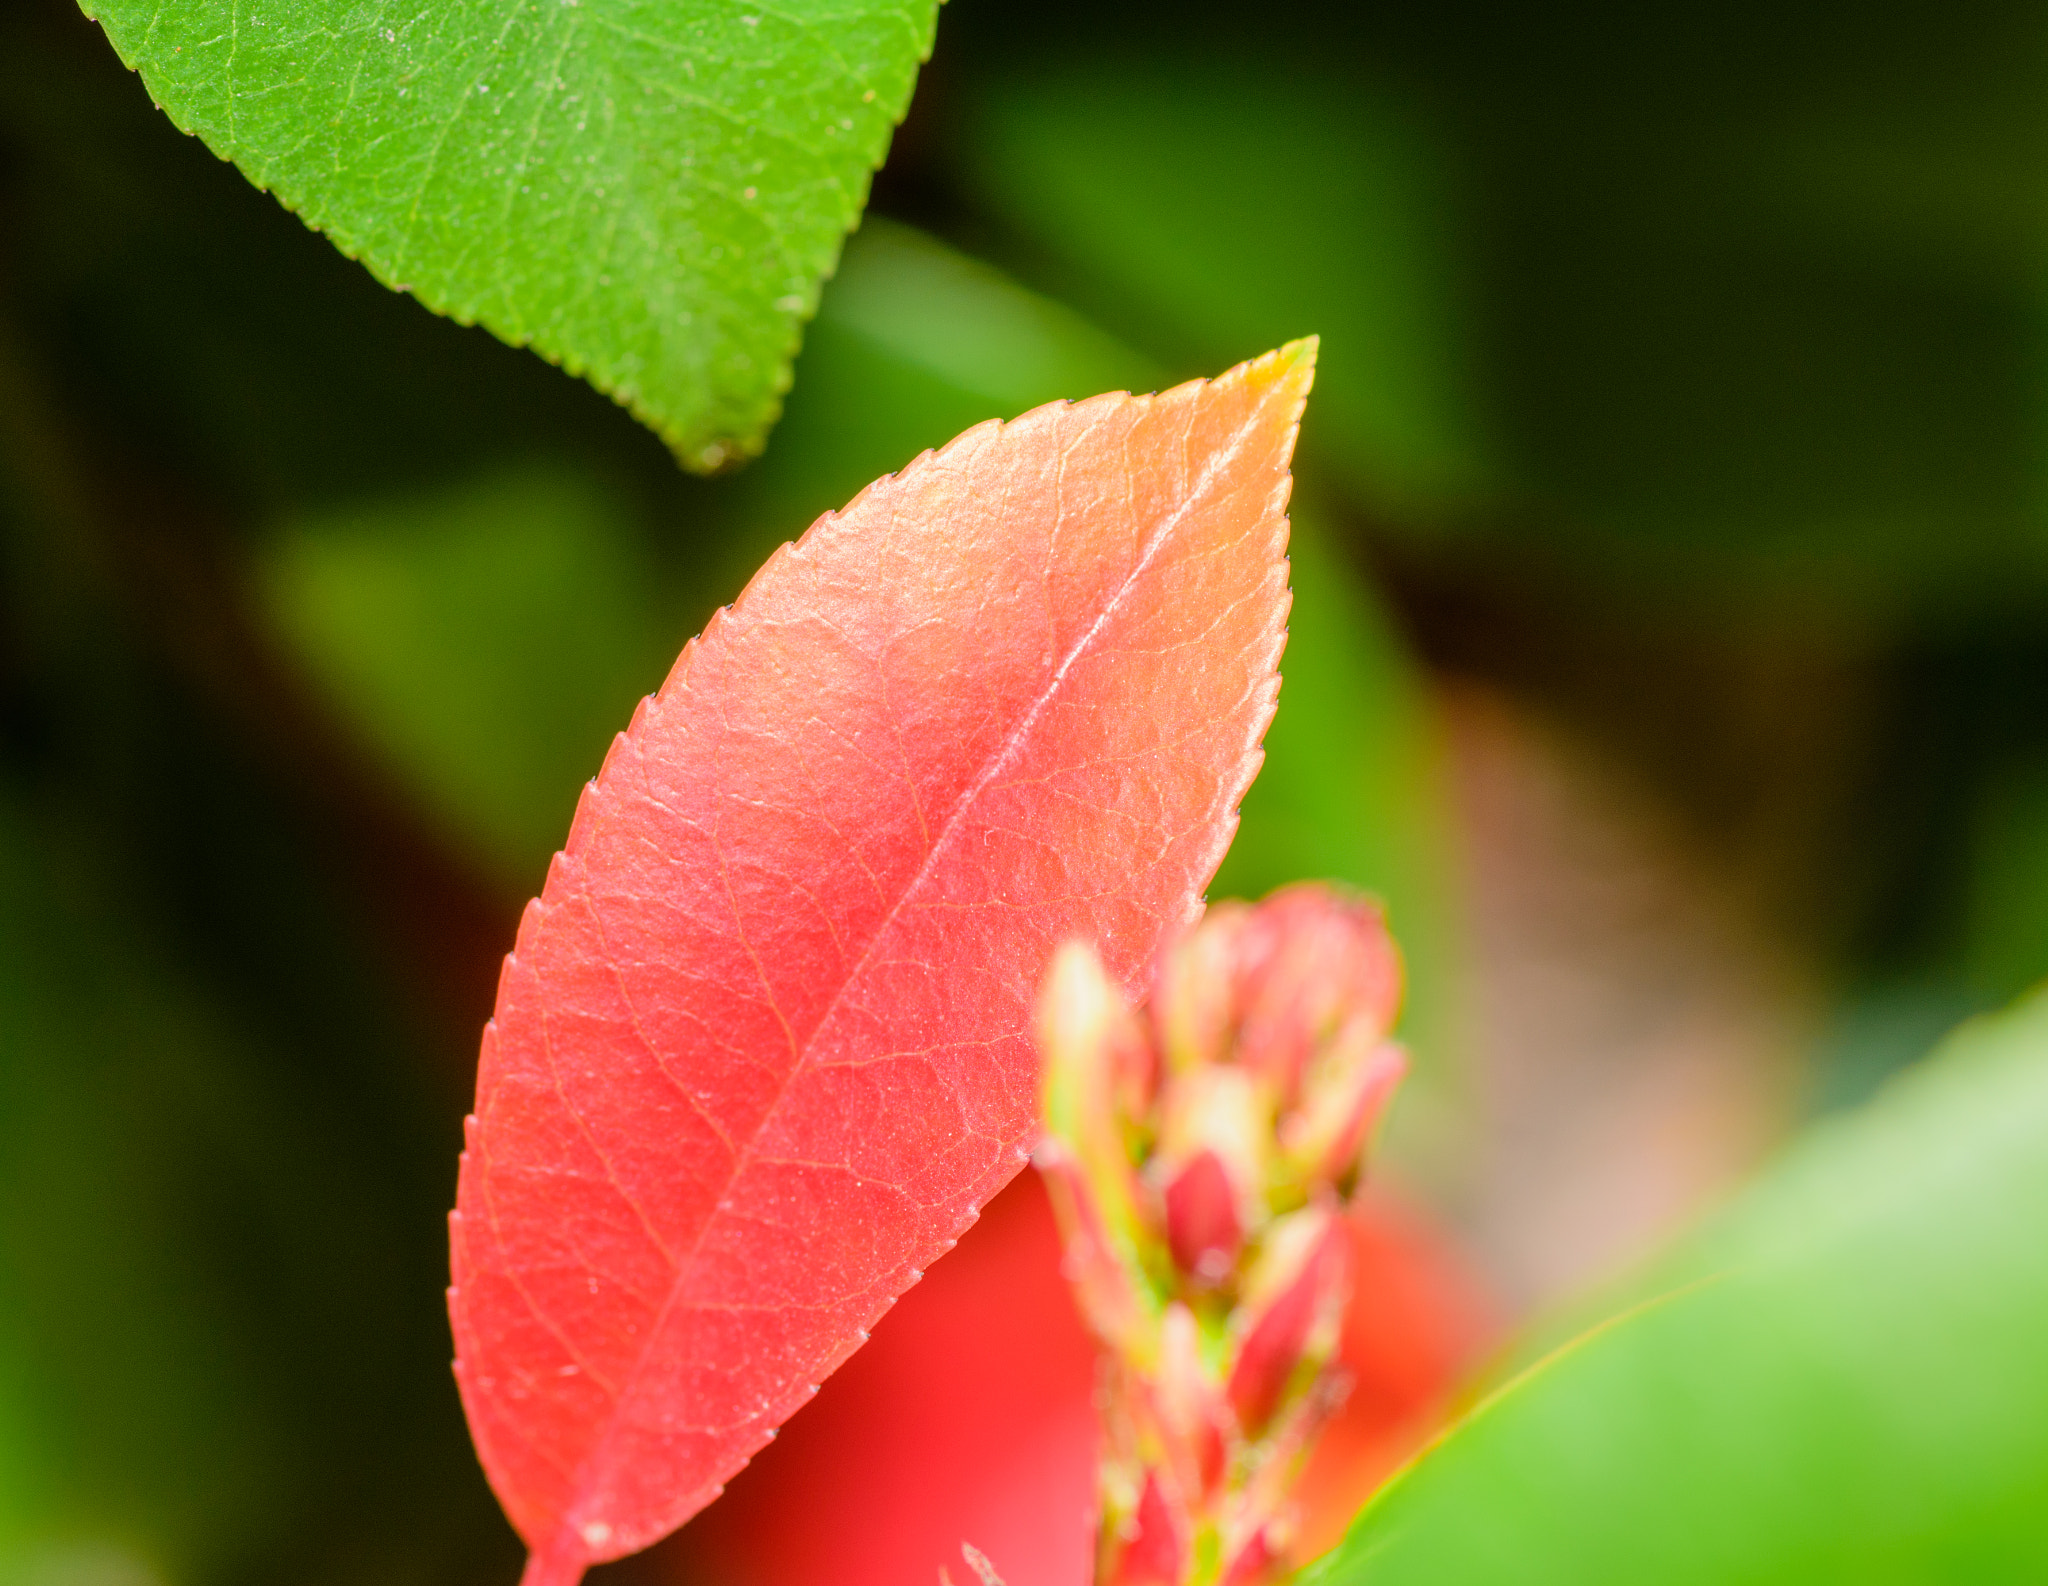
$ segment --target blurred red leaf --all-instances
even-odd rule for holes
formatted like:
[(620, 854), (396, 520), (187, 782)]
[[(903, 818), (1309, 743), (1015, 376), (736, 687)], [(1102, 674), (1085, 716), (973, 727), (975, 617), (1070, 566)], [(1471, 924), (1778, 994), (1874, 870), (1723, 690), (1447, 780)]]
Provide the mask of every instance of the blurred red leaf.
[(941, 1565), (963, 1582), (962, 1542), (984, 1551), (1009, 1586), (1086, 1586), (1092, 1570), (1096, 1441), (1094, 1351), (1061, 1273), (1059, 1236), (1038, 1174), (1029, 1172), (1000, 1194), (947, 1258), (881, 1322), (873, 1338), (733, 1484), (726, 1497), (657, 1554), (661, 1580), (746, 1582), (751, 1586), (935, 1586)]
[[(633, 1580), (743, 1583), (748, 1586), (935, 1586), (941, 1565), (962, 1582), (961, 1542), (985, 1552), (1009, 1586), (1088, 1586), (1092, 1573), (1096, 1436), (1093, 1349), (1059, 1271), (1059, 1236), (1037, 1174), (1026, 1174), (995, 1199), (957, 1247), (877, 1328), (873, 1339), (733, 1484), (725, 1499), (634, 1571)], [(1350, 1216), (1356, 1284), (1343, 1353), (1355, 1385), (1302, 1478), (1301, 1561), (1330, 1547), (1375, 1488), (1437, 1431), (1496, 1335), (1493, 1314), (1460, 1256), (1425, 1219), (1371, 1189)]]
[(1051, 947), (1071, 934), (1097, 941), (1114, 973), (1135, 980), (1164, 929), (1184, 924), (1227, 845), (1273, 704), (1284, 617), (1287, 465), (1314, 353), (1303, 344), (1157, 397), (1105, 396), (979, 427), (868, 490), (772, 558), (731, 610), (716, 617), (614, 746), (508, 956), (483, 1054), (451, 1231), (457, 1378), (485, 1471), (531, 1550), (528, 1586), (554, 1586), (661, 1537), (709, 1502), (1021, 1164), (1038, 1125), (1029, 1011)]
[(1305, 1562), (1334, 1547), (1367, 1497), (1446, 1425), (1457, 1401), (1501, 1336), (1500, 1317), (1469, 1265), (1427, 1219), (1379, 1188), (1369, 1188), (1349, 1214), (1354, 1286), (1339, 1350), (1351, 1391), (1323, 1432), (1296, 1489), (1302, 1520), (1292, 1551), (1297, 1562)]

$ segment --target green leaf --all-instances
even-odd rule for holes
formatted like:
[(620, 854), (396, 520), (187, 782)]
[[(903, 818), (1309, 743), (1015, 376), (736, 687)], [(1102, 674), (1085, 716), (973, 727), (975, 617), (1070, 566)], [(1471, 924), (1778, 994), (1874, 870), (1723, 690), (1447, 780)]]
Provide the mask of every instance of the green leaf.
[(1382, 1494), (1308, 1580), (1314, 1586), (1446, 1586), (1743, 1582), (1745, 1586), (2036, 1581), (2048, 1572), (2048, 1078), (2048, 999), (2036, 998), (2009, 1015), (1967, 1026), (1938, 1055), (1858, 1113), (1822, 1127), (1666, 1269), (1693, 1282), (1597, 1331), (1506, 1389)]
[(440, 311), (537, 350), (611, 394), (659, 432), (690, 467), (710, 470), (758, 449), (786, 388), (800, 329), (861, 205), (932, 40), (936, 0), (794, 0), (784, 5), (678, 5), (639, 0), (437, 0), (405, 10), (310, 0), (84, 0), (165, 111), (384, 280)]

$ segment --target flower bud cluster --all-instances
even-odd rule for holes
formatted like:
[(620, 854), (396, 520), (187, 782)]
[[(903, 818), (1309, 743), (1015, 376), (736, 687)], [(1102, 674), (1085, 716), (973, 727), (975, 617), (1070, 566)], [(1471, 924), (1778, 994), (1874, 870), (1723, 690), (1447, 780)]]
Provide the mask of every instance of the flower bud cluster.
[(1061, 1222), (1067, 1271), (1086, 1319), (1104, 1346), (1104, 1445), (1097, 1586), (1260, 1586), (1277, 1579), (1288, 1541), (1289, 1487), (1340, 1390), (1333, 1363), (1351, 1277), (1343, 1211), (1358, 1182), (1371, 1134), (1406, 1066), (1388, 1036), (1401, 996), (1401, 963), (1377, 908), (1318, 885), (1295, 885), (1254, 905), (1220, 904), (1162, 954), (1149, 1003), (1135, 1009), (1088, 946), (1071, 942), (1056, 955), (1039, 1003), (1046, 1133), (1036, 1156)]

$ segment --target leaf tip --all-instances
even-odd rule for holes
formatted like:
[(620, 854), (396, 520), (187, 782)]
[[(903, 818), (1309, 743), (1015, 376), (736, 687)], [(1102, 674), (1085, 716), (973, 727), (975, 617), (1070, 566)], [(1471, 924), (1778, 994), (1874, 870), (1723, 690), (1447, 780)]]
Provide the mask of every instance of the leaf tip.
[(1299, 368), (1308, 377), (1312, 377), (1319, 350), (1320, 334), (1311, 334), (1283, 344), (1273, 355), (1290, 369)]
[(1320, 335), (1312, 334), (1284, 344), (1257, 362), (1271, 364), (1271, 378), (1274, 384), (1289, 387), (1297, 400), (1305, 399), (1313, 385), (1320, 344)]
[(1311, 335), (1289, 342), (1261, 356), (1248, 361), (1226, 375), (1223, 380), (1240, 379), (1260, 394), (1260, 401), (1278, 399), (1290, 406), (1297, 422), (1313, 385), (1319, 348), (1319, 336)]

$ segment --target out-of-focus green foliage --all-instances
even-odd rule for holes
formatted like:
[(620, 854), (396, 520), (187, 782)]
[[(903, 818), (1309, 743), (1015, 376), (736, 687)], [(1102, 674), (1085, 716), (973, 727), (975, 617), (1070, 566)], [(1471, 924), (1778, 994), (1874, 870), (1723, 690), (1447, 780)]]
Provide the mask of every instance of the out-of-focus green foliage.
[(535, 348), (614, 395), (665, 437), (689, 467), (712, 469), (756, 449), (776, 412), (802, 321), (853, 222), (932, 41), (935, 0), (683, 9), (618, 0), (442, 6), (407, 15), (281, 0), (251, 12), (235, 0), (91, 0), (86, 6), (171, 116), (391, 285), (452, 316)]
[(578, 793), (642, 694), (653, 690), (676, 647), (660, 622), (656, 573), (627, 513), (593, 481), (560, 467), (510, 469), (454, 490), (412, 495), (294, 522), (271, 541), (260, 567), (264, 595), (287, 644), (438, 819), (449, 838), (517, 891), (537, 893), (549, 854), (562, 843)]
[(219, 1070), (234, 1061), (226, 1033), (95, 916), (89, 877), (65, 877), (50, 864), (49, 837), (11, 802), (0, 805), (0, 1325), (0, 1580), (73, 1542), (121, 1545), (175, 1575), (218, 1562), (218, 1549), (257, 1527), (275, 1503), (275, 1459), (236, 1356), (235, 1319), (212, 1278), (202, 1207), (218, 1193), (206, 1176), (257, 1145), (218, 1104)]
[(1494, 473), (1474, 389), (1454, 178), (1441, 133), (1422, 108), (1398, 94), (1289, 64), (1247, 70), (1156, 58), (1109, 67), (1089, 63), (1011, 81), (990, 97), (960, 150), (978, 185), (1173, 358), (1220, 364), (1311, 331), (1322, 337), (1310, 443), (1367, 502), (1429, 519), (1486, 493)]
[[(271, 1579), (314, 1533), (331, 1537), (327, 1557), (289, 1566), (306, 1580), (418, 1579), (475, 1547), (480, 1506), (448, 1491), (448, 1473), (462, 1447), (439, 1426), (455, 1413), (444, 1367), (416, 1342), (434, 1331), (432, 1227), (405, 1226), (428, 1148), (402, 1109), (415, 1086), (350, 1070), (324, 1041), (366, 1041), (386, 1032), (360, 1009), (326, 1001), (326, 1033), (289, 1052), (277, 1009), (228, 1011), (192, 964), (169, 960), (146, 937), (159, 920), (120, 892), (76, 811), (35, 806), (10, 794), (0, 801), (0, 1581), (40, 1586), (143, 1586), (152, 1581)], [(358, 1512), (383, 1509), (413, 1535), (360, 1534)], [(271, 922), (300, 952), (318, 952), (324, 932)], [(230, 872), (253, 855), (222, 848), (213, 862)]]
[(1962, 931), (1960, 979), (1976, 996), (1999, 1002), (2026, 989), (2048, 974), (2048, 766), (2033, 760), (2011, 766), (1990, 787), (1978, 812), (1968, 867), (1967, 912)]
[(1257, 898), (1295, 879), (1331, 879), (1367, 890), (1385, 902), (1409, 974), (1404, 1036), (1426, 1065), (1439, 1063), (1454, 1047), (1456, 913), (1444, 750), (1421, 677), (1385, 611), (1348, 565), (1307, 495), (1299, 492), (1290, 507), (1291, 604), (1280, 708), (1265, 740), (1266, 761), (1242, 805), (1240, 828), (1210, 894)]
[(1008, 418), (1046, 401), (1120, 389), (1147, 390), (1158, 383), (1158, 369), (1069, 308), (1021, 288), (1001, 272), (907, 227), (879, 220), (864, 228), (832, 283), (825, 323), (834, 334), (865, 341), (875, 353), (926, 374)]
[(1309, 1577), (1314, 1586), (1419, 1582), (1611, 1583), (2022, 1582), (2048, 1572), (2048, 1358), (2040, 1338), (2048, 1306), (2048, 1003), (2037, 999), (2009, 1015), (1968, 1026), (1939, 1056), (1863, 1110), (1822, 1128), (1662, 1269), (1663, 1285), (1690, 1280), (1546, 1361), (1477, 1411), (1368, 1508), (1342, 1546)]
[(1310, 324), (1324, 332), (1328, 370), (1312, 445), (1364, 507), (1408, 531), (1450, 519), (1485, 545), (1677, 607), (1767, 603), (1860, 622), (2048, 593), (2048, 525), (2043, 522), (2038, 282), (2047, 263), (2031, 155), (2045, 131), (2035, 86), (2048, 46), (2029, 8), (1983, 3), (1932, 19), (1914, 5), (1844, 10), (1822, 3), (1781, 8), (1399, 7), (1351, 23), (1319, 12), (1277, 43), (1226, 22), (1223, 42), (1164, 52), (1135, 25), (1103, 27), (1106, 59), (995, 58), (954, 156), (972, 190), (1028, 242), (1044, 275), (1113, 310), (1176, 368), (1228, 336)]

